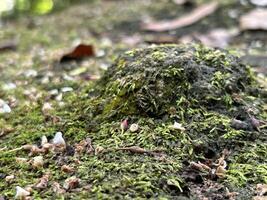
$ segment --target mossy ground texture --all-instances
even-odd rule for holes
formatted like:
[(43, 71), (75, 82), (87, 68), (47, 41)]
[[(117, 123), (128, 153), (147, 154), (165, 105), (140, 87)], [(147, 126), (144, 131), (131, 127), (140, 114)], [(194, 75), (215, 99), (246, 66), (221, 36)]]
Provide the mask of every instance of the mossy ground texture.
[[(225, 199), (226, 187), (238, 192), (241, 199), (245, 197), (249, 199), (253, 194), (253, 187), (258, 183), (267, 183), (266, 152), (266, 129), (264, 125), (259, 125), (266, 117), (266, 113), (263, 108), (266, 102), (266, 91), (256, 80), (249, 68), (240, 63), (239, 59), (225, 51), (207, 48), (199, 45), (164, 45), (129, 51), (119, 56), (101, 79), (94, 83), (83, 87), (78, 94), (70, 94), (66, 96), (64, 106), (56, 108), (49, 116), (58, 116), (62, 120), (59, 124), (42, 113), (39, 105), (31, 106), (28, 111), (30, 115), (24, 112), (7, 115), (3, 120), (19, 127), (18, 135), (7, 136), (3, 146), (9, 146), (18, 147), (24, 144), (39, 144), (41, 136), (46, 135), (50, 140), (56, 131), (62, 131), (68, 146), (67, 150), (62, 153), (51, 152), (44, 155), (45, 161), (44, 168), (37, 170), (32, 168), (31, 165), (19, 164), (15, 162), (16, 157), (29, 157), (25, 151), (14, 152), (6, 151), (1, 152), (1, 176), (6, 176), (12, 174), (16, 176), (15, 180), (8, 184), (3, 177), (0, 183), (0, 187), (3, 195), (10, 198), (14, 195), (14, 189), (17, 184), (23, 187), (36, 183), (44, 173), (52, 173), (47, 188), (40, 190), (33, 190), (32, 194), (36, 199), (40, 198), (61, 197), (77, 199), (86, 198), (110, 199), (155, 198), (161, 199), (184, 198), (199, 198), (198, 191), (205, 192), (212, 198)], [(70, 165), (76, 169), (72, 174), (80, 179), (79, 189), (73, 190), (68, 190), (63, 194), (55, 194), (52, 189), (52, 183), (55, 181), (63, 185), (65, 179), (70, 176), (61, 171), (61, 165)], [(229, 153), (225, 159), (227, 164), (225, 173), (219, 177), (213, 173), (192, 168), (192, 162), (201, 162), (211, 167), (222, 155), (226, 148)], [(92, 144), (93, 152), (87, 153), (74, 154), (76, 144), (90, 137)], [(121, 122), (127, 118), (129, 125), (136, 123), (139, 127), (138, 132), (132, 132), (128, 129), (124, 130), (120, 128)], [(146, 152), (123, 150), (124, 147), (140, 147)], [(171, 127), (175, 121), (181, 124), (185, 131)], [(206, 188), (206, 182), (210, 182), (210, 187)], [(215, 183), (221, 185), (215, 188)]]
[[(139, 23), (149, 15), (156, 19), (170, 19), (190, 12), (188, 7), (176, 7), (172, 1), (162, 0), (145, 1), (141, 0), (129, 1), (120, 1), (119, 7), (117, 1), (94, 1), (42, 17), (29, 17), (3, 23), (3, 28), (0, 33), (1, 40), (15, 38), (19, 40), (17, 51), (0, 53), (0, 98), (6, 101), (12, 109), (11, 113), (0, 114), (0, 198), (13, 199), (16, 192), (16, 186), (33, 187), (30, 196), (34, 199), (205, 199), (228, 199), (236, 192), (235, 199), (250, 199), (256, 195), (256, 184), (267, 184), (267, 173), (266, 160), (267, 154), (266, 131), (266, 79), (256, 75), (236, 57), (223, 50), (209, 48), (199, 45), (176, 45), (148, 46), (145, 41), (151, 37), (150, 33), (146, 33), (139, 29)], [(185, 35), (196, 31), (205, 32), (217, 27), (231, 28), (237, 26), (238, 21), (225, 14), (235, 9), (243, 13), (251, 9), (251, 5), (242, 5), (238, 2), (222, 1), (220, 8), (216, 14), (210, 16), (191, 26), (185, 27), (175, 32), (177, 36)], [(57, 131), (61, 131), (67, 144), (67, 149), (63, 152), (40, 153), (44, 158), (43, 168), (34, 169), (30, 161), (35, 155), (31, 155), (25, 150), (13, 150), (27, 144), (41, 145), (41, 136), (46, 136), (50, 142)], [(56, 62), (77, 40), (94, 45), (98, 56), (76, 63), (59, 64)], [(253, 46), (259, 43), (254, 41), (255, 34), (244, 31), (228, 48), (241, 50), (238, 45)], [(75, 189), (63, 189), (65, 180), (75, 175), (81, 181)], [(39, 189), (35, 186), (45, 174), (50, 174), (47, 186)], [(75, 169), (69, 174), (61, 170), (65, 164)], [(225, 166), (221, 174), (217, 173), (219, 159)], [(43, 108), (45, 103), (51, 104), (52, 109), (44, 113)], [(134, 123), (140, 128), (135, 132), (131, 132), (129, 128)], [(142, 40), (135, 44), (131, 43), (128, 36)], [(100, 80), (95, 81), (89, 80), (91, 75), (101, 76)], [(121, 128), (121, 122), (127, 119), (128, 128)], [(86, 142), (91, 141), (82, 151), (77, 148)], [(14, 83), (17, 87), (8, 90), (7, 83)], [(62, 188), (62, 193), (55, 190), (55, 182)], [(180, 123), (180, 128), (173, 127), (174, 122)], [(63, 92), (66, 87), (74, 89), (68, 92)], [(26, 162), (18, 162), (19, 158), (26, 158)], [(207, 1), (196, 1), (196, 6)], [(15, 175), (12, 180), (5, 179), (11, 175)], [(147, 47), (137, 49), (131, 47)], [(110, 66), (107, 71), (102, 69)]]

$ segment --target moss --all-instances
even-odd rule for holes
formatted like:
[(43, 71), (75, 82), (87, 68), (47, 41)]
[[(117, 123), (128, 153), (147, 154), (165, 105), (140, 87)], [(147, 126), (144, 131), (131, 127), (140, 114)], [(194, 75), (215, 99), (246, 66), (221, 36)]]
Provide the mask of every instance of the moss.
[[(54, 124), (45, 118), (41, 111), (42, 102), (38, 102), (30, 108), (30, 114), (24, 112), (25, 108), (19, 107), (15, 112), (4, 119), (10, 125), (16, 128), (15, 132), (5, 138), (5, 143), (15, 148), (27, 143), (39, 143), (40, 138), (44, 133), (50, 139), (56, 131), (61, 130), (70, 148), (78, 142), (88, 137), (92, 140), (93, 147), (103, 147), (104, 152), (96, 154), (83, 154), (79, 156), (80, 164), (74, 164), (75, 157), (67, 154), (59, 155), (45, 154), (46, 164), (45, 170), (34, 171), (28, 166), (14, 165), (14, 156), (27, 157), (25, 152), (4, 153), (0, 158), (1, 173), (7, 175), (19, 170), (17, 178), (15, 182), (7, 186), (4, 181), (0, 181), (0, 188), (7, 197), (12, 197), (16, 183), (22, 186), (35, 183), (46, 171), (50, 171), (52, 175), (50, 182), (56, 181), (62, 184), (69, 175), (64, 174), (57, 164), (64, 157), (64, 163), (75, 165), (76, 169), (75, 175), (81, 179), (81, 187), (90, 184), (91, 190), (83, 189), (75, 193), (70, 191), (61, 196), (65, 198), (99, 198), (103, 199), (164, 198), (168, 199), (193, 196), (190, 190), (191, 184), (186, 180), (185, 173), (189, 168), (189, 162), (208, 160), (214, 162), (225, 148), (232, 152), (225, 162), (229, 163), (226, 178), (220, 182), (226, 186), (231, 185), (236, 191), (247, 183), (252, 184), (266, 182), (266, 169), (265, 165), (266, 149), (266, 128), (262, 128), (259, 133), (250, 121), (252, 116), (262, 121), (266, 113), (262, 106), (265, 100), (258, 91), (262, 90), (250, 70), (235, 57), (226, 52), (212, 49), (197, 45), (165, 45), (135, 50), (121, 54), (100, 80), (94, 84), (85, 84), (79, 88), (78, 84), (72, 86), (78, 88), (77, 92), (64, 96), (65, 106), (56, 108), (52, 114), (61, 118), (61, 122)], [(154, 155), (146, 154), (135, 154), (117, 149), (128, 146), (137, 146), (147, 150), (160, 153)], [(139, 127), (138, 132), (121, 131), (120, 122), (127, 118), (129, 124), (136, 123)], [(44, 198), (55, 196), (49, 187), (41, 192), (34, 191), (34, 198)], [(232, 125), (233, 117), (247, 124), (246, 129), (239, 129)], [(180, 122), (186, 130), (182, 131), (170, 128), (174, 121)], [(59, 88), (63, 85), (57, 84), (50, 88)]]

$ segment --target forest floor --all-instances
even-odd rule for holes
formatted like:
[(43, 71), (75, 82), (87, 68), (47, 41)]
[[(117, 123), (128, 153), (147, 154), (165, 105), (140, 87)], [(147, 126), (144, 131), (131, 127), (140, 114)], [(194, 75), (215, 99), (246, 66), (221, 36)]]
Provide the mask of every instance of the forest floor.
[[(245, 64), (251, 65), (261, 85), (266, 88), (267, 60), (267, 43), (266, 30), (248, 30), (240, 28), (240, 17), (257, 7), (246, 1), (221, 1), (214, 12), (190, 25), (164, 32), (146, 31), (141, 24), (153, 21), (168, 20), (184, 16), (197, 7), (211, 1), (199, 0), (180, 5), (170, 0), (120, 0), (102, 0), (89, 3), (79, 4), (45, 16), (27, 16), (2, 20), (0, 35), (0, 96), (3, 112), (0, 116), (0, 199), (13, 199), (16, 194), (16, 186), (30, 190), (29, 198), (40, 199), (64, 198), (69, 199), (130, 199), (134, 198), (177, 199), (255, 199), (263, 199), (267, 189), (267, 173), (266, 160), (267, 154), (266, 127), (259, 139), (247, 144), (247, 151), (234, 156), (240, 163), (230, 163), (237, 168), (222, 178), (210, 179), (203, 173), (197, 175), (202, 180), (188, 183), (182, 178), (189, 176), (182, 173), (192, 157), (186, 162), (162, 163), (161, 157), (156, 159), (147, 152), (136, 154), (137, 149), (125, 152), (102, 153), (113, 145), (102, 140), (118, 136), (116, 148), (127, 146), (127, 137), (119, 136), (121, 120), (107, 124), (93, 124), (102, 128), (95, 131), (88, 123), (87, 115), (83, 116), (88, 98), (88, 93), (97, 81), (120, 54), (131, 49), (145, 47), (155, 44), (193, 42), (201, 42), (208, 46), (225, 48), (233, 54), (238, 55)], [(59, 62), (63, 55), (69, 52), (80, 43), (93, 45), (95, 55), (87, 59), (64, 63)], [(46, 154), (40, 152), (42, 136), (46, 136), (51, 142), (56, 132), (62, 132), (68, 148), (62, 153), (52, 151)], [(143, 139), (152, 136), (145, 133), (151, 124), (158, 123), (139, 119), (138, 123), (144, 135)], [(165, 179), (160, 180), (149, 175), (151, 169), (155, 173), (162, 173)], [(41, 167), (35, 165), (34, 157), (42, 155)], [(166, 126), (161, 127), (156, 131), (168, 133)], [(214, 151), (216, 159), (220, 159), (223, 153)], [(265, 111), (260, 117), (266, 120), (266, 105), (262, 105)], [(211, 35), (215, 30), (216, 34), (222, 33), (219, 38)], [(26, 145), (37, 145), (36, 149), (32, 148), (27, 149)], [(170, 170), (173, 176), (167, 176)], [(87, 154), (83, 151), (94, 151)], [(195, 172), (187, 172), (195, 176)], [(150, 147), (145, 145), (141, 148)]]

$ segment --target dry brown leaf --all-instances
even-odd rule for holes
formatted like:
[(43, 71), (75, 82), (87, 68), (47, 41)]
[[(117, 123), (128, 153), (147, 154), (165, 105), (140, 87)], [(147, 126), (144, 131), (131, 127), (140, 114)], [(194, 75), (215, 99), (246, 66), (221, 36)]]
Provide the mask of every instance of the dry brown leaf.
[(218, 166), (215, 172), (216, 175), (220, 178), (224, 178), (226, 173), (226, 169), (222, 166)]
[(200, 42), (208, 46), (213, 47), (220, 47), (222, 48), (227, 46), (233, 37), (237, 35), (240, 32), (236, 29), (231, 30), (223, 29), (215, 29), (213, 30), (212, 30), (206, 34), (198, 34), (194, 35)]
[(200, 162), (196, 163), (197, 162), (190, 162), (190, 165), (191, 167), (200, 171), (211, 171), (211, 168), (208, 166)]
[(50, 175), (48, 174), (44, 174), (46, 175), (43, 175), (35, 186), (35, 188), (39, 189), (43, 189), (47, 188)]
[(89, 154), (93, 152), (94, 152), (94, 147), (93, 149), (92, 143), (90, 138), (86, 138), (86, 139), (81, 141), (77, 144), (75, 144), (75, 153), (80, 154), (85, 152)]
[(77, 188), (80, 182), (80, 178), (79, 180), (76, 176), (73, 176), (65, 180), (65, 182), (63, 188), (67, 190), (71, 190), (72, 189)]
[(60, 62), (60, 63), (67, 62), (75, 60), (80, 60), (86, 57), (90, 57), (95, 56), (95, 51), (93, 45), (80, 44), (74, 48), (71, 52), (66, 54), (61, 57)]
[(145, 153), (149, 153), (151, 151), (149, 151), (137, 146), (130, 146), (132, 147), (127, 147), (119, 148), (116, 150), (121, 150), (128, 151), (132, 153), (141, 153), (141, 154)]
[(75, 171), (74, 168), (67, 165), (63, 165), (61, 168), (61, 172), (62, 171), (66, 173), (73, 173)]
[(267, 184), (257, 184), (256, 188), (258, 196), (261, 196), (266, 194), (267, 192)]
[(64, 194), (66, 191), (65, 190), (61, 188), (60, 184), (57, 182), (53, 182), (52, 187), (53, 192), (55, 192), (57, 194)]
[(255, 9), (250, 12), (242, 16), (241, 15), (240, 22), (240, 28), (243, 30), (267, 30), (267, 9)]
[(172, 20), (156, 22), (146, 23), (148, 24), (143, 24), (142, 27), (143, 30), (152, 31), (158, 32), (171, 30), (183, 27), (188, 26), (195, 23), (205, 17), (215, 12), (218, 7), (218, 3), (216, 2), (212, 2), (210, 3), (204, 4), (196, 8), (189, 14), (184, 15), (178, 18)]

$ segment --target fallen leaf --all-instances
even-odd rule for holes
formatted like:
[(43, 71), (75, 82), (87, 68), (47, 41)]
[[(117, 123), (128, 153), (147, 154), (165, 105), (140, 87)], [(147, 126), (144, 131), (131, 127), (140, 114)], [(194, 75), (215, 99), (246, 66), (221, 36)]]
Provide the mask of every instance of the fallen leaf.
[(218, 166), (215, 172), (216, 175), (220, 178), (224, 178), (226, 173), (226, 169), (222, 166)]
[(182, 125), (182, 124), (175, 122), (174, 123), (174, 124), (169, 127), (176, 130), (185, 131), (186, 130)]
[(60, 184), (57, 182), (53, 182), (52, 187), (53, 192), (55, 192), (57, 194), (64, 194), (66, 191), (65, 190), (61, 188)]
[(18, 45), (18, 41), (16, 40), (8, 40), (6, 41), (5, 41), (1, 43), (0, 44), (0, 53), (7, 51), (14, 51), (16, 50)]
[(143, 30), (152, 31), (158, 32), (171, 30), (183, 27), (188, 26), (197, 22), (203, 18), (215, 12), (218, 7), (218, 3), (216, 2), (212, 2), (200, 6), (194, 9), (190, 14), (186, 14), (178, 18), (171, 20), (167, 21), (153, 22), (141, 25)]
[(149, 151), (137, 146), (130, 146), (132, 147), (127, 147), (119, 148), (116, 150), (121, 150), (128, 151), (132, 153), (137, 153), (144, 154), (142, 153), (147, 153), (151, 152)]
[(179, 41), (177, 37), (177, 36), (165, 34), (159, 34), (161, 35), (155, 34), (157, 35), (149, 35), (145, 37), (145, 42), (149, 44), (168, 44), (179, 43)]
[(238, 35), (239, 31), (236, 29), (229, 30), (225, 29), (215, 29), (213, 30), (212, 30), (206, 34), (195, 34), (194, 37), (202, 43), (208, 46), (213, 47), (219, 47), (223, 48), (227, 46), (233, 37)]
[(243, 30), (267, 30), (267, 9), (263, 9), (264, 8), (260, 9), (255, 9), (248, 13), (242, 16), (241, 17), (239, 22), (240, 24), (240, 28)]
[(94, 45), (91, 45), (79, 44), (73, 51), (62, 56), (61, 60), (60, 58), (60, 63), (67, 62), (75, 60), (80, 60), (84, 58), (89, 57), (95, 56), (95, 52), (93, 46)]
[(190, 162), (190, 164), (191, 168), (196, 169), (200, 171), (211, 171), (211, 168), (208, 166), (200, 162), (196, 163), (197, 162)]
[(46, 175), (43, 175), (35, 186), (35, 188), (39, 189), (43, 189), (47, 188), (50, 175), (48, 174), (44, 174)]
[(67, 190), (71, 190), (72, 189), (77, 188), (80, 182), (80, 179), (76, 178), (78, 177), (73, 176), (65, 180), (65, 182), (63, 188)]
[(267, 192), (267, 184), (257, 184), (256, 188), (257, 192), (258, 197), (259, 196), (262, 196), (266, 194)]
[(73, 173), (75, 171), (74, 168), (67, 165), (63, 165), (61, 168), (61, 172), (62, 171), (66, 173)]

